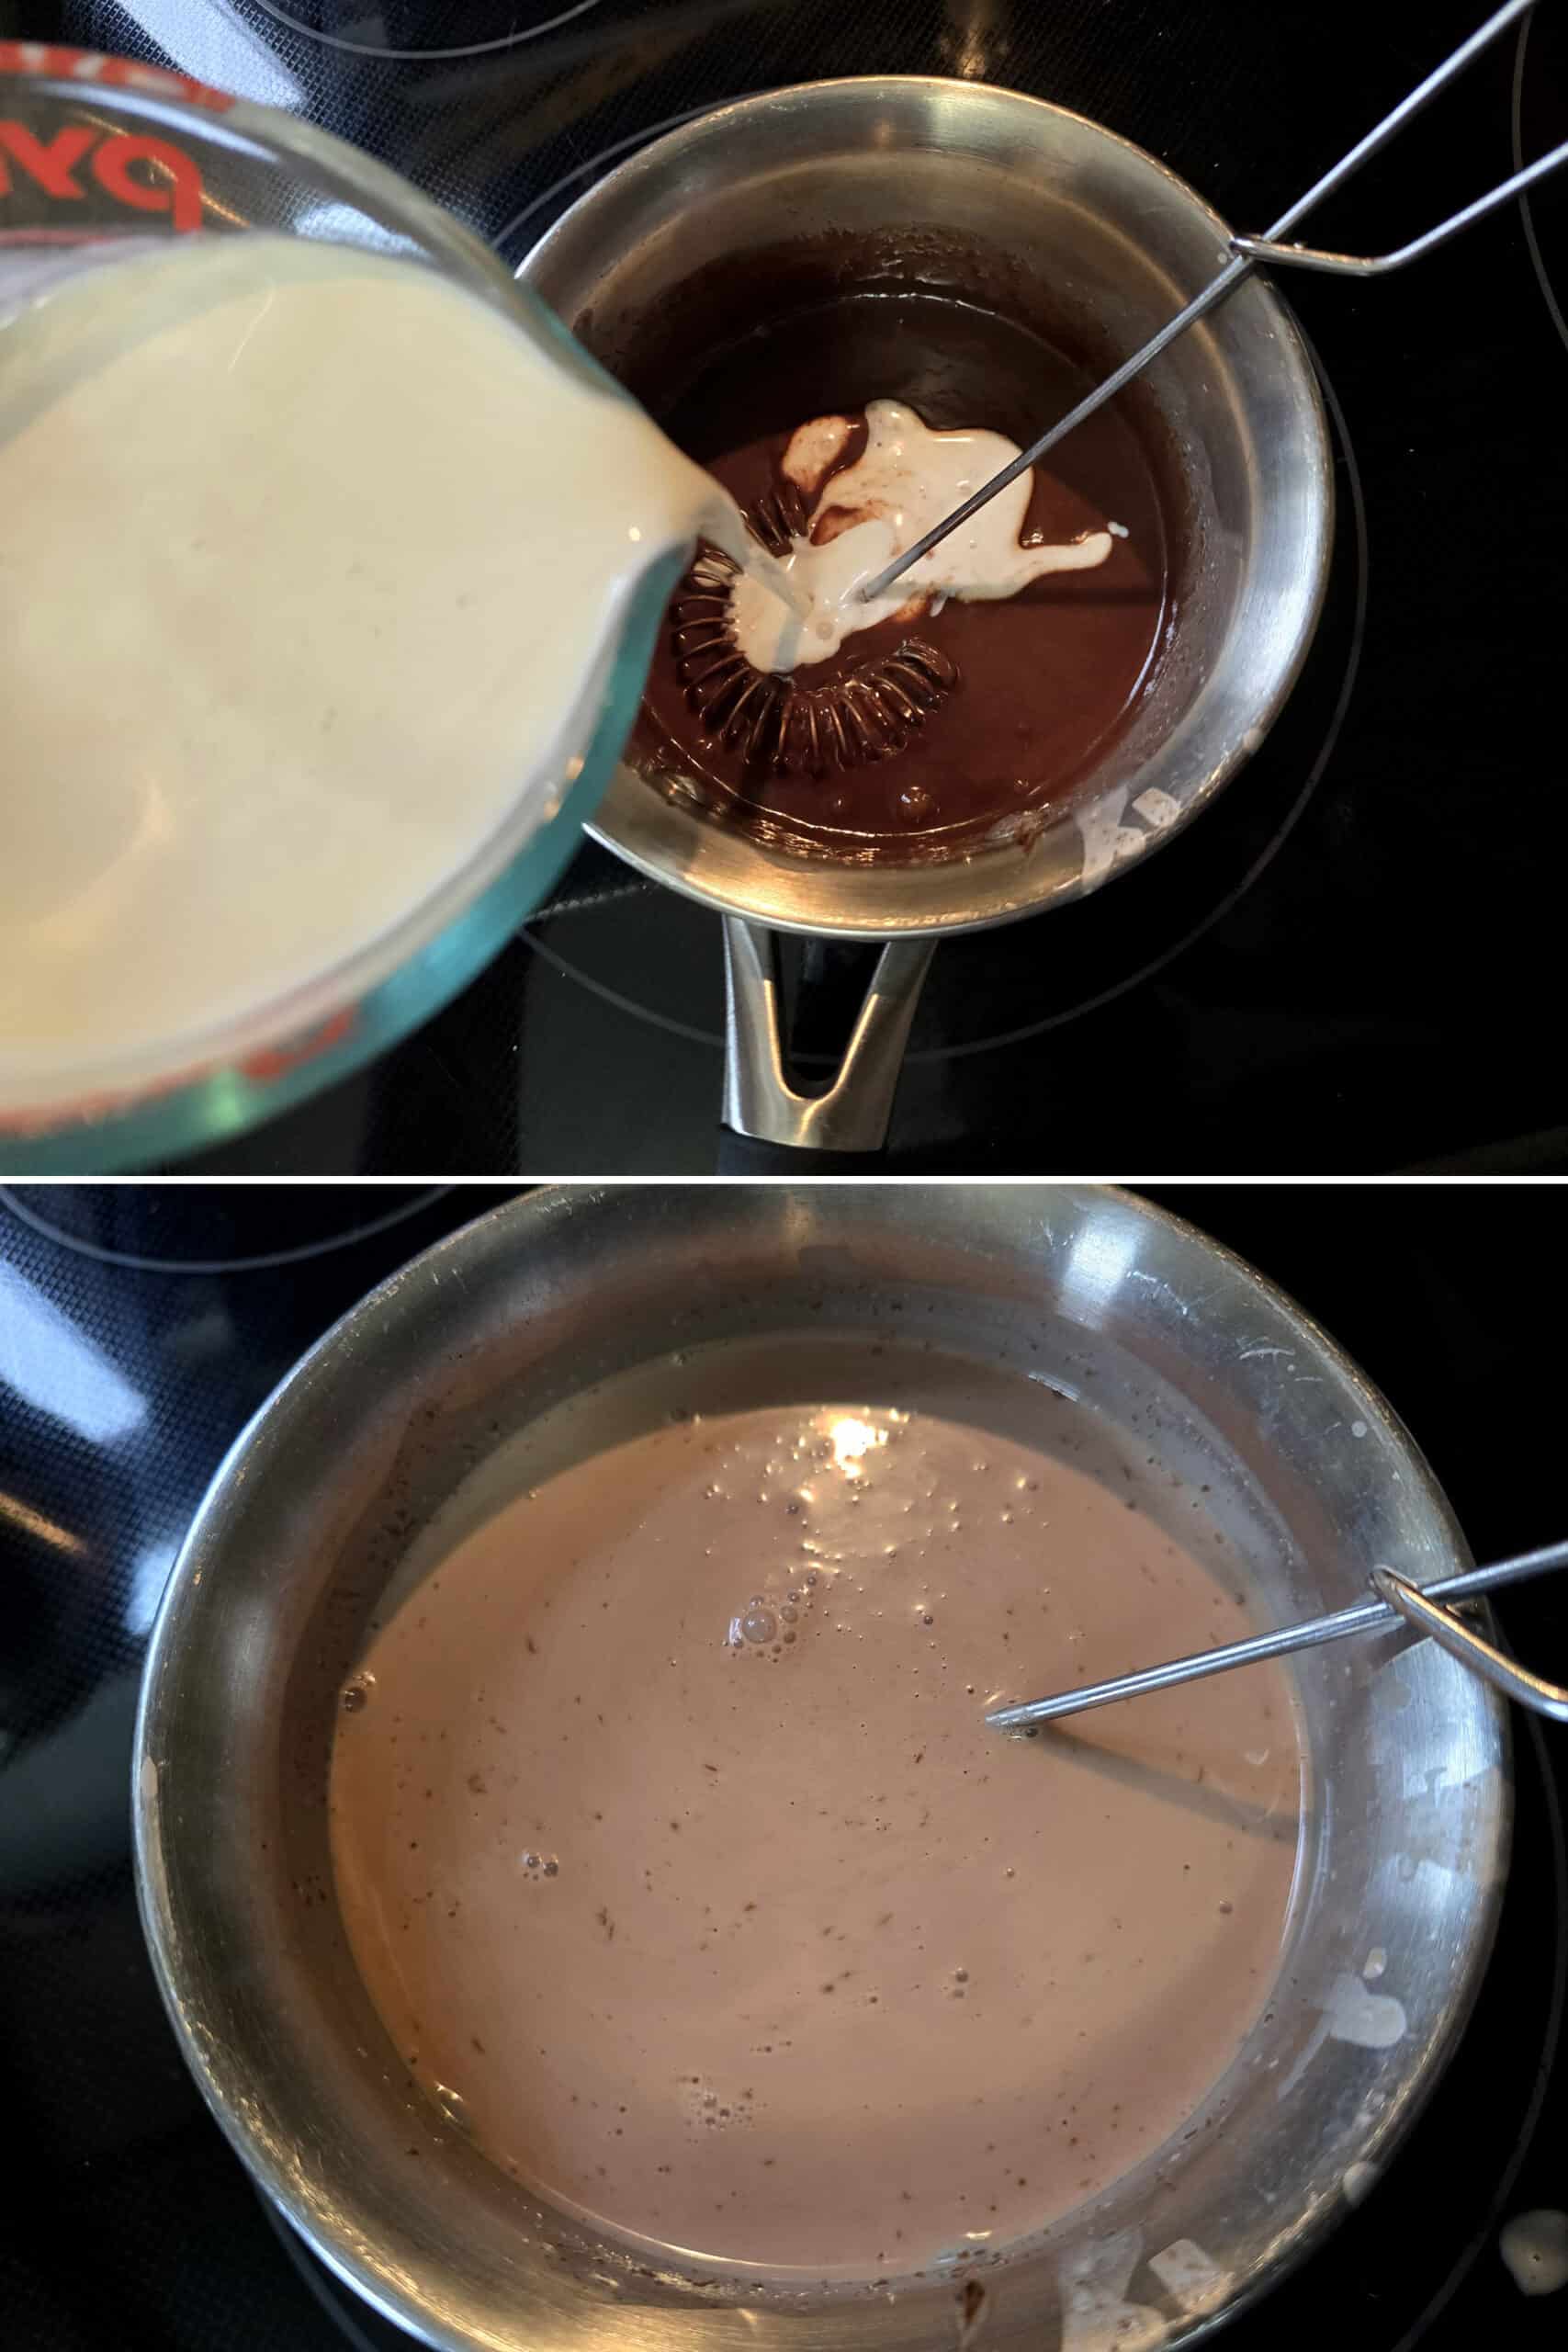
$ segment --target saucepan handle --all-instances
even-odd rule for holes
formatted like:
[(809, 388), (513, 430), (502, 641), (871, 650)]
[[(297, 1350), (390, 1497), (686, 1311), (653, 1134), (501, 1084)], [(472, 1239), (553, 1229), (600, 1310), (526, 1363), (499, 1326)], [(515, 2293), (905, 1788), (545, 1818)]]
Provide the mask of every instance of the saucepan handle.
[(731, 916), (725, 921), (727, 1012), (721, 1173), (852, 1172), (883, 1149), (911, 1021), (936, 943), (929, 940), (894, 940), (884, 946), (839, 1069), (827, 1090), (807, 1094), (792, 1085), (783, 1030), (777, 936), (762, 926)]

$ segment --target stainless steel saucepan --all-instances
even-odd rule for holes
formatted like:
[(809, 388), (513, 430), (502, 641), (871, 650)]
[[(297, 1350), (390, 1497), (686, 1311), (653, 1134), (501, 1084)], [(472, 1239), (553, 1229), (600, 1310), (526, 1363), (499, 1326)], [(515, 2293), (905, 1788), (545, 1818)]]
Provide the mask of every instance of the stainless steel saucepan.
[[(820, 1330), (877, 1336), (895, 1352), (914, 1335), (1043, 1377), (1124, 1425), (1206, 1499), (1274, 1623), (1360, 1598), (1374, 1563), (1427, 1582), (1467, 1561), (1452, 1516), (1404, 1430), (1359, 1373), (1290, 1301), (1196, 1231), (1126, 1195), (1085, 1187), (729, 1187), (537, 1192), (463, 1229), (389, 1280), (314, 1348), (240, 1439), (215, 1479), (175, 1567), (151, 1645), (137, 1736), (136, 1852), (144, 1923), (172, 2019), (209, 2103), (263, 2189), (342, 2277), (429, 2345), (479, 2352), (953, 2352), (964, 2306), (953, 2271), (772, 2301), (697, 2274), (658, 2274), (531, 2198), (412, 2086), (359, 1981), (339, 1920), (329, 1854), (325, 1787), (338, 1691), (378, 1601), (438, 1512), (495, 1506), (500, 1452), (550, 1406), (618, 1373), (732, 1336)], [(1509, 1821), (1508, 1737), (1501, 1702), (1441, 1650), (1398, 1633), (1303, 1653), (1293, 1666), (1310, 1759), (1310, 1814), (1279, 1984), (1204, 2112), (1112, 2188), (978, 2274), (994, 2352), (1179, 2347), (1258, 2294), (1311, 2248), (1385, 2160), (1455, 2042), (1484, 1966), (1501, 1893)]]
[[(1145, 377), (1149, 413), (1174, 457), (1190, 503), (1174, 639), (1134, 720), (1073, 799), (1027, 846), (1005, 840), (948, 862), (900, 866), (835, 864), (760, 841), (620, 767), (590, 830), (632, 865), (725, 916), (728, 992), (725, 1118), (729, 1128), (773, 1144), (853, 1153), (881, 1147), (918, 995), (938, 937), (1028, 915), (1086, 895), (1171, 838), (1201, 811), (1258, 747), (1292, 684), (1313, 635), (1327, 574), (1333, 508), (1329, 441), (1314, 375), (1286, 309), (1258, 278), (1176, 343)], [(826, 291), (848, 237), (874, 250), (878, 282), (964, 291), (977, 281), (1020, 288), (1109, 373), (1229, 261), (1229, 229), (1196, 193), (1148, 154), (1076, 114), (1000, 88), (936, 78), (890, 77), (805, 85), (727, 105), (660, 139), (607, 175), (549, 230), (518, 271), (617, 377), (632, 385), (705, 269), (789, 244), (803, 300), (818, 269)], [(807, 1095), (790, 1083), (779, 1012), (778, 932), (887, 942), (843, 1066), (827, 1092)]]

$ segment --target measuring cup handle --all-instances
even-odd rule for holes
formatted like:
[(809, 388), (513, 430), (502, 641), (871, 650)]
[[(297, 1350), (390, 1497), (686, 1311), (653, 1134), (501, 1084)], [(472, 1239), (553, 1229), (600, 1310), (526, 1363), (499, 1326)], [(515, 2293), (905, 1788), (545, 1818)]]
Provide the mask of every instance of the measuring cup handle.
[(784, 1148), (787, 1153), (772, 1173), (806, 1169), (829, 1174), (829, 1155), (856, 1162), (883, 1149), (909, 1029), (935, 943), (928, 940), (890, 941), (883, 949), (837, 1074), (826, 1091), (807, 1095), (791, 1084), (783, 1031), (776, 935), (762, 926), (730, 916), (725, 920), (727, 1014), (723, 1124), (730, 1136), (751, 1145), (749, 1168), (728, 1167), (723, 1172), (770, 1172), (755, 1164), (761, 1147)]

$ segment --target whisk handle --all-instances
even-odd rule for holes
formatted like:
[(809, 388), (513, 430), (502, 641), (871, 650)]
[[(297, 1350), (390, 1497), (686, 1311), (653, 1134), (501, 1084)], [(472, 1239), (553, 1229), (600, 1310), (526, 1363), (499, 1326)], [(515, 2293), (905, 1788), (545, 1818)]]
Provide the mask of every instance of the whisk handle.
[(1517, 197), (1568, 162), (1568, 142), (1564, 142), (1424, 234), (1386, 254), (1368, 257), (1282, 243), (1270, 238), (1237, 236), (1230, 240), (1233, 254), (1272, 266), (1284, 266), (1360, 278), (1369, 278), (1394, 271), (1427, 254), (1463, 230)]

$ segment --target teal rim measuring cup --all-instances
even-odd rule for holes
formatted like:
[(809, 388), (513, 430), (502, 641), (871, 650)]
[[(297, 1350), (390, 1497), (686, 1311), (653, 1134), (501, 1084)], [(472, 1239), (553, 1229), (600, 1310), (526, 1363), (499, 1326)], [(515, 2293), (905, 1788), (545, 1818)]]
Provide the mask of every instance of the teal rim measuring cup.
[[(0, 1171), (75, 1173), (136, 1166), (231, 1138), (350, 1073), (429, 1017), (482, 969), (547, 893), (574, 852), (635, 717), (662, 611), (685, 560), (684, 548), (657, 553), (640, 573), (623, 582), (604, 612), (601, 650), (555, 748), (570, 752), (552, 777), (519, 773), (517, 793), (485, 841), (379, 933), (274, 1000), (203, 1030), (198, 1013), (179, 1041), (137, 1047), (133, 1060), (94, 1062), (92, 1039), (57, 1080), (7, 1069), (0, 1035)], [(460, 222), (353, 147), (288, 116), (230, 98), (177, 74), (46, 44), (0, 41), (0, 369), (8, 322), (24, 314), (30, 283), (146, 251), (149, 239), (262, 232), (356, 246), (431, 267), (492, 306), (557, 364), (624, 398), (554, 317)]]

